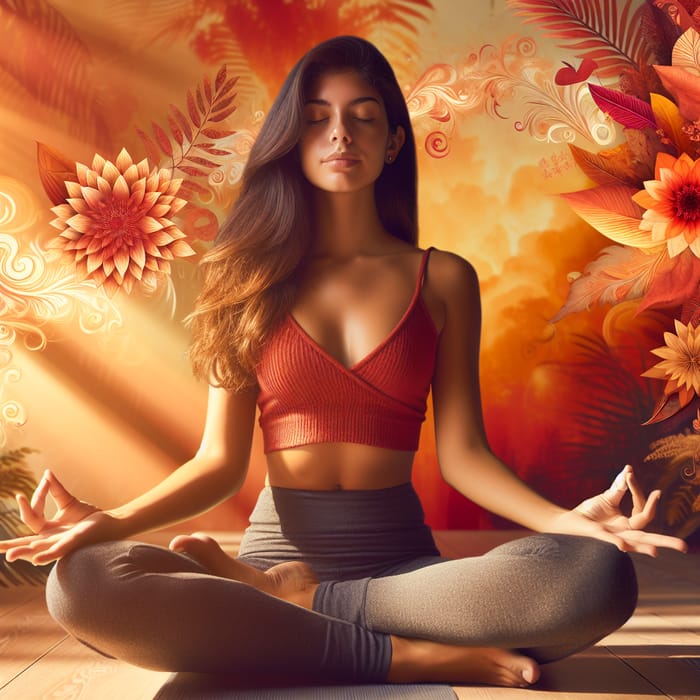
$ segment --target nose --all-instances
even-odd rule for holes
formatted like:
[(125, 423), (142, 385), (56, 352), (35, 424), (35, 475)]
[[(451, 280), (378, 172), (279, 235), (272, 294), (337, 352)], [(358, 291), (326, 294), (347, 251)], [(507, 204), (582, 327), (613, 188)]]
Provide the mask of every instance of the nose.
[(345, 121), (342, 117), (338, 117), (333, 124), (330, 134), (330, 139), (332, 143), (342, 142), (346, 144), (351, 142), (352, 139), (350, 131)]

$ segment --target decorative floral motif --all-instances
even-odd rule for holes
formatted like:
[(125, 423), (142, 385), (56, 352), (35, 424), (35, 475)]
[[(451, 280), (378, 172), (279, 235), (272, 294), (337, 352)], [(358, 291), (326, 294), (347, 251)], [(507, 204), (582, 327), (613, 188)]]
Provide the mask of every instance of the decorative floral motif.
[(676, 334), (669, 332), (664, 333), (665, 346), (651, 350), (656, 356), (663, 358), (661, 362), (645, 372), (643, 376), (666, 380), (666, 386), (664, 392), (666, 399), (661, 405), (665, 407), (671, 395), (678, 402), (677, 410), (687, 406), (694, 397), (700, 394), (700, 333), (697, 327), (691, 324), (685, 325), (676, 319), (675, 324)]
[(623, 4), (604, 0), (564, 3), (553, 0), (509, 0), (509, 4), (528, 22), (538, 23), (563, 47), (576, 50), (578, 60), (589, 62), (585, 71), (573, 71), (582, 79), (590, 72), (589, 98), (607, 118), (623, 127), (624, 142), (596, 154), (571, 144), (573, 160), (594, 183), (594, 187), (562, 195), (575, 212), (615, 244), (604, 249), (598, 258), (587, 265), (582, 274), (572, 274), (569, 296), (554, 320), (597, 303), (617, 304), (624, 301), (635, 301), (640, 312), (650, 308), (663, 309), (676, 317), (676, 327), (685, 329), (681, 335), (667, 335), (667, 347), (655, 353), (673, 353), (644, 375), (668, 381), (650, 422), (672, 416), (699, 394), (700, 386), (665, 373), (685, 342), (693, 338), (700, 319), (700, 133), (700, 38), (695, 0), (650, 0), (633, 10), (630, 0)]
[(677, 158), (662, 152), (657, 155), (656, 166), (656, 179), (643, 182), (645, 189), (632, 196), (632, 200), (646, 209), (639, 225), (639, 229), (651, 231), (652, 240), (658, 242), (666, 242), (669, 256), (674, 257), (689, 248), (695, 256), (700, 257), (700, 159), (694, 161), (684, 152)]
[[(469, 55), (463, 63), (456, 67), (448, 64), (438, 64), (430, 67), (420, 78), (406, 96), (410, 115), (420, 134), (423, 120), (430, 120), (424, 140), (426, 151), (435, 158), (444, 157), (449, 151), (449, 137), (457, 115), (472, 112), (484, 112), (493, 117), (504, 119), (503, 104), (517, 96), (526, 104), (524, 115), (514, 122), (514, 129), (526, 131), (539, 140), (557, 143), (574, 141), (577, 135), (590, 138), (599, 145), (611, 144), (616, 136), (616, 130), (590, 99), (589, 88), (585, 83), (559, 82), (552, 79), (553, 66), (549, 61), (537, 55), (537, 44), (530, 38), (508, 38), (500, 47), (485, 44), (478, 53)], [(434, 127), (436, 123), (441, 126), (438, 131)]]
[(186, 202), (176, 196), (182, 180), (171, 178), (171, 170), (154, 168), (150, 171), (147, 159), (135, 164), (126, 149), (122, 149), (114, 164), (96, 153), (90, 167), (77, 163), (78, 182), (66, 181), (69, 199), (51, 209), (58, 217), (50, 223), (62, 232), (49, 246), (61, 250), (74, 261), (79, 274), (103, 286), (110, 296), (120, 289), (129, 294), (137, 282), (150, 291), (156, 287), (159, 274), (169, 274), (171, 259), (193, 255), (195, 251), (183, 240), (185, 236), (170, 219)]

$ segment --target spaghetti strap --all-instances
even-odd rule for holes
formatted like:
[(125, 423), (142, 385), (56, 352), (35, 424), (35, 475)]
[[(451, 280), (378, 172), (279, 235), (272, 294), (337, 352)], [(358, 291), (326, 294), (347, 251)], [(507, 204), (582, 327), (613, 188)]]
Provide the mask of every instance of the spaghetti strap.
[(424, 281), (429, 256), (434, 247), (430, 246), (424, 251), (419, 268), (416, 286), (416, 290), (420, 290), (422, 288)]

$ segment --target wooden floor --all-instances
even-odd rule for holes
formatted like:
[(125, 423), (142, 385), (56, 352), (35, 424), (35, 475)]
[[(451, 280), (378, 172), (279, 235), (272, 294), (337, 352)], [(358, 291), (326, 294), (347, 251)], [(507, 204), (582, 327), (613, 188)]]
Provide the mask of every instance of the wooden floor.
[[(474, 686), (454, 688), (458, 698), (486, 700), (595, 700), (635, 700), (656, 697), (678, 700), (700, 699), (700, 554), (682, 555), (667, 551), (657, 559), (635, 557), (640, 583), (640, 601), (635, 615), (625, 626), (588, 651), (545, 667), (542, 678), (534, 689), (518, 690)], [(41, 587), (26, 586), (0, 590), (0, 698), (23, 700), (136, 700), (163, 697), (162, 687), (172, 678), (169, 674), (148, 671), (103, 658), (67, 636), (47, 615)], [(487, 550), (514, 533), (480, 532), (442, 532), (435, 535), (445, 556), (473, 555)], [(236, 694), (202, 694), (187, 692), (178, 698), (236, 698)], [(235, 551), (238, 540), (236, 536), (217, 533), (231, 551)]]

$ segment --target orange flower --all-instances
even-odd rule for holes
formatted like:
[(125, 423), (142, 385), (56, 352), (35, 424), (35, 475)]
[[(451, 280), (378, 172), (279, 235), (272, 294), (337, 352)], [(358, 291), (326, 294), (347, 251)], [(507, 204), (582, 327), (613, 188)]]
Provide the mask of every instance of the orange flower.
[(122, 149), (114, 164), (98, 154), (94, 156), (91, 167), (76, 163), (78, 182), (65, 181), (69, 196), (65, 202), (52, 208), (57, 217), (51, 224), (62, 232), (48, 247), (60, 250), (74, 262), (79, 273), (103, 286), (111, 296), (120, 288), (129, 294), (137, 281), (148, 290), (154, 290), (159, 276), (170, 273), (170, 259), (193, 255), (195, 251), (184, 241), (185, 235), (169, 218), (187, 203), (176, 196), (182, 180), (171, 178), (170, 170), (154, 168), (150, 171), (146, 158), (135, 165), (126, 149)]
[(663, 394), (667, 397), (677, 392), (681, 408), (689, 404), (694, 396), (700, 394), (700, 334), (697, 327), (690, 324), (686, 325), (675, 319), (676, 334), (669, 332), (664, 333), (665, 346), (652, 350), (652, 353), (664, 359), (641, 375), (648, 377), (668, 380)]
[(665, 242), (670, 257), (675, 257), (689, 247), (695, 257), (700, 257), (700, 159), (694, 160), (684, 152), (678, 159), (666, 153), (657, 153), (655, 169), (655, 180), (644, 181), (644, 188), (631, 197), (638, 204), (646, 209), (639, 225), (640, 229), (650, 231), (652, 241)]

